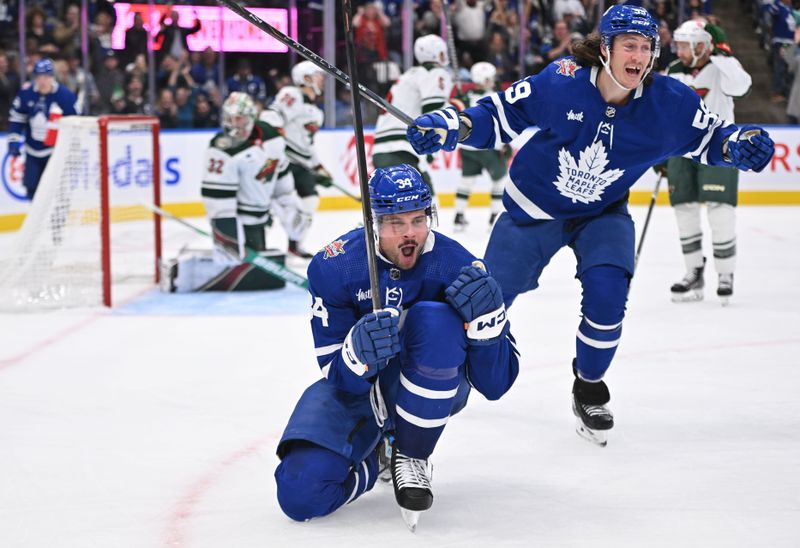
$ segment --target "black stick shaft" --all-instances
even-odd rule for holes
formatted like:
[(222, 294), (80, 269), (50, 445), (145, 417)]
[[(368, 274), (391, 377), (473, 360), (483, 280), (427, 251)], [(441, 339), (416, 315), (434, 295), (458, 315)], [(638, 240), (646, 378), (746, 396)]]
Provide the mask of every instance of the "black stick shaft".
[[(350, 87), (350, 79), (348, 75), (306, 47), (290, 38), (243, 7), (233, 0), (216, 0), (221, 4), (266, 33), (312, 62), (324, 71), (342, 83)], [(413, 126), (414, 122), (411, 117), (369, 89), (358, 83), (359, 92), (377, 107), (386, 111), (407, 125)]]
[(368, 178), (361, 112), (361, 92), (362, 87), (359, 83), (355, 54), (354, 35), (352, 24), (351, 0), (342, 0), (343, 16), (345, 28), (346, 54), (350, 79), (355, 85), (350, 86), (352, 100), (356, 153), (360, 188), (362, 199), (362, 212), (364, 221), (365, 237), (365, 243), (367, 251), (370, 286), (373, 308), (376, 312), (382, 308), (382, 303), (377, 269), (374, 230), (368, 184)]

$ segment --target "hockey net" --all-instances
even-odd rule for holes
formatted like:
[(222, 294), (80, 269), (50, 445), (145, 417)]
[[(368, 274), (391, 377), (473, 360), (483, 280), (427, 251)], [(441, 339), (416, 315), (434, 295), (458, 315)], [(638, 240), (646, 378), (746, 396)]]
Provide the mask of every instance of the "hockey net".
[(0, 308), (7, 310), (26, 310), (112, 305), (112, 289), (121, 284), (151, 285), (158, 280), (158, 262), (161, 246), (160, 219), (142, 204), (160, 205), (159, 127), (157, 118), (141, 116), (117, 116), (85, 117), (73, 116), (60, 119), (57, 142), (15, 243), (0, 265)]

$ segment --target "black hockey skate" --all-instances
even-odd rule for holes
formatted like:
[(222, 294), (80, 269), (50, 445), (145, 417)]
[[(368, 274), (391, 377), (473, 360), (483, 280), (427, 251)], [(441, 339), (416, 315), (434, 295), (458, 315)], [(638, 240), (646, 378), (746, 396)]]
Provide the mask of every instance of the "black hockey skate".
[(723, 306), (727, 306), (733, 293), (733, 273), (729, 273), (727, 274), (719, 274), (718, 279), (717, 295), (721, 300)]
[(409, 529), (414, 533), (419, 517), (419, 513), (429, 509), (433, 502), (433, 496), (431, 485), (432, 468), (427, 460), (411, 458), (399, 452), (395, 444), (392, 451), (391, 464), (391, 473), (396, 499), (401, 509), (401, 514)]
[(313, 254), (310, 253), (300, 247), (299, 242), (293, 240), (289, 240), (288, 249), (288, 253), (293, 256), (303, 259), (309, 260), (313, 258)]
[(585, 439), (602, 447), (607, 446), (607, 433), (614, 425), (613, 413), (608, 409), (607, 404), (610, 400), (610, 394), (604, 381), (588, 382), (576, 377), (573, 386), (572, 395), (573, 393), (572, 404), (573, 412), (577, 418), (576, 425), (576, 432)]
[(490, 216), (489, 221), (489, 225), (490, 229), (492, 228), (496, 219), (497, 219), (498, 213), (491, 213)]
[(454, 231), (459, 232), (464, 231), (469, 224), (465, 217), (463, 213), (456, 213), (454, 220)]
[(681, 281), (676, 283), (671, 286), (672, 302), (686, 302), (699, 301), (703, 299), (704, 277), (704, 269), (706, 261), (704, 256), (702, 266), (689, 270)]

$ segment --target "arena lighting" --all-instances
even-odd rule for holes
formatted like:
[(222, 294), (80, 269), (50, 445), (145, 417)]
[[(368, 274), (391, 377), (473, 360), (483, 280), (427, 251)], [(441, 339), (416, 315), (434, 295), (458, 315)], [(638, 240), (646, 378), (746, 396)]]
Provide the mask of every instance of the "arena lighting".
[[(237, 52), (282, 53), (289, 51), (286, 46), (227, 9), (214, 6), (175, 5), (170, 7), (165, 5), (155, 5), (151, 12), (148, 4), (117, 3), (113, 3), (117, 19), (112, 33), (112, 48), (116, 50), (125, 49), (125, 31), (132, 26), (135, 13), (140, 12), (144, 19), (145, 28), (149, 28), (154, 38), (157, 34), (162, 14), (176, 11), (179, 15), (179, 25), (190, 28), (198, 17), (202, 23), (201, 31), (187, 37), (188, 46), (191, 51), (201, 51), (210, 46), (214, 51)], [(296, 36), (296, 12), (291, 18), (292, 28), (290, 33), (288, 10), (276, 8), (248, 8), (253, 13), (285, 34)], [(160, 44), (154, 43), (154, 48), (159, 50)]]

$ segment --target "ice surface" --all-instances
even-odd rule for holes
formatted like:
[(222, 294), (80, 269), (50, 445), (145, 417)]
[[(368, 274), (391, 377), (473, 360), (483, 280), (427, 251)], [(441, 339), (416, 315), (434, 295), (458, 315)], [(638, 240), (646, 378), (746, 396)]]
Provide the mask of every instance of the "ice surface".
[[(307, 296), (299, 290), (232, 295), (165, 295), (153, 290), (125, 296), (127, 303), (110, 312), (86, 310), (0, 316), (0, 547), (6, 548), (364, 546), (755, 547), (797, 547), (800, 536), (800, 232), (799, 208), (738, 208), (739, 263), (732, 305), (723, 309), (715, 296), (716, 279), (710, 257), (705, 302), (671, 304), (668, 287), (682, 276), (683, 268), (672, 210), (659, 206), (655, 211), (632, 290), (621, 346), (607, 377), (617, 422), (605, 449), (594, 446), (576, 436), (570, 407), (571, 371), (580, 295), (570, 251), (562, 251), (545, 271), (538, 291), (519, 297), (509, 314), (523, 356), (517, 385), (497, 403), (474, 394), (464, 412), (452, 418), (433, 457), (435, 502), (412, 535), (403, 523), (390, 486), (381, 485), (330, 517), (298, 524), (282, 515), (274, 497), (275, 444), (301, 390), (319, 377), (308, 327)], [(350, 211), (319, 214), (309, 240), (310, 247), (319, 246), (353, 226), (360, 214)], [(487, 239), (486, 209), (470, 209), (470, 228), (459, 238), (480, 255)], [(167, 248), (173, 253), (184, 244), (203, 245), (181, 227), (170, 227)], [(452, 210), (443, 210), (441, 231), (452, 233)], [(286, 246), (279, 229), (268, 238), (276, 246)], [(638, 206), (632, 213), (640, 225), (646, 209)]]

